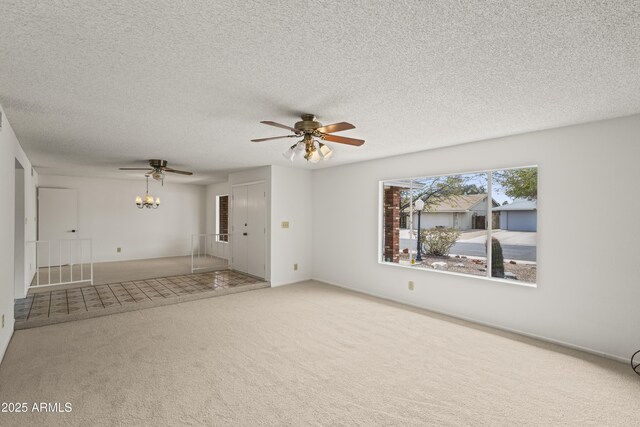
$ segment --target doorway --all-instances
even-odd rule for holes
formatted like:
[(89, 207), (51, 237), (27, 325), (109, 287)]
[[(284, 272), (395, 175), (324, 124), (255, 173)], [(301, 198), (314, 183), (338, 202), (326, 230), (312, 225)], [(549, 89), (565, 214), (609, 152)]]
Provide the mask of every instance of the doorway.
[[(78, 205), (77, 198), (77, 191), (73, 189), (51, 188), (39, 188), (38, 193), (38, 241), (62, 241), (77, 238)], [(63, 259), (63, 252), (64, 248), (60, 245), (52, 244), (37, 248), (38, 254), (38, 267), (45, 267), (49, 265), (61, 265), (68, 264), (72, 257), (69, 255), (68, 259)]]
[(260, 278), (265, 278), (266, 268), (266, 191), (264, 182), (233, 186), (232, 191), (232, 254), (231, 265), (233, 269)]
[(25, 188), (25, 171), (20, 162), (16, 158), (15, 163), (15, 191), (14, 240), (14, 294), (15, 298), (22, 298), (26, 295), (25, 284)]

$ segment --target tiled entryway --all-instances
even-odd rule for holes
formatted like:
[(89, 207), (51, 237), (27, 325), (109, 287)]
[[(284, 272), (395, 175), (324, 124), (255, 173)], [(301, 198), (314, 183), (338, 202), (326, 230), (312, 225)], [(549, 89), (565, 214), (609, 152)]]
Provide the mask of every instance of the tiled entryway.
[(71, 289), (63, 289), (31, 294), (25, 298), (15, 300), (15, 329), (22, 329), (134, 310), (245, 291), (269, 286), (268, 282), (240, 273), (226, 270), (153, 279), (82, 287)]

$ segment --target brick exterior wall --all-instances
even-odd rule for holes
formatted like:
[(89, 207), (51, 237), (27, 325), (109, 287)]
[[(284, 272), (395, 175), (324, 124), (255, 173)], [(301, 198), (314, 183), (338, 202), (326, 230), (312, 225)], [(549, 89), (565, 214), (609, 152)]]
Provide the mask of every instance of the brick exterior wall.
[(400, 187), (386, 187), (384, 190), (384, 260), (388, 262), (399, 263), (399, 252), (400, 240), (399, 236), (400, 220)]

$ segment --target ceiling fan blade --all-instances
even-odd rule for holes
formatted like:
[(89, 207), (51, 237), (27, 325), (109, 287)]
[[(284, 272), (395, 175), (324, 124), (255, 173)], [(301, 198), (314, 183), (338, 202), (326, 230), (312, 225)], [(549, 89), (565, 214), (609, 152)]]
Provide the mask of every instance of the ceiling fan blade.
[(323, 135), (322, 139), (333, 142), (351, 145), (355, 146), (359, 146), (363, 145), (365, 141), (363, 140), (345, 137), (333, 135)]
[(294, 137), (297, 135), (285, 135), (287, 136), (270, 137), (266, 138), (256, 139), (250, 140), (253, 142), (261, 142), (271, 140), (285, 138)]
[(193, 175), (193, 173), (192, 172), (177, 170), (170, 168), (164, 168), (163, 170), (166, 172), (176, 173), (186, 175)]
[(260, 123), (266, 124), (268, 125), (277, 127), (290, 130), (293, 132), (297, 133), (301, 132), (297, 130), (296, 129), (286, 125), (281, 124), (271, 121), (261, 121)]
[(335, 123), (330, 125), (326, 125), (321, 127), (317, 129), (318, 132), (325, 133), (331, 133), (338, 132), (355, 128), (355, 126), (349, 123), (345, 122), (341, 122), (339, 123)]
[(154, 170), (147, 167), (145, 168), (119, 168), (119, 170), (141, 170), (148, 171), (152, 171)]

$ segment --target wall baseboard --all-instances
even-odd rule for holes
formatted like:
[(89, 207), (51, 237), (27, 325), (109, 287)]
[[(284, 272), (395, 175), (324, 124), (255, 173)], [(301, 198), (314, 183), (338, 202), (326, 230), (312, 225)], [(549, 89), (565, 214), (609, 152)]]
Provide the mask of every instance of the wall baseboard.
[(93, 260), (93, 264), (100, 263), (122, 262), (131, 261), (140, 261), (156, 259), (170, 258), (181, 257), (191, 257), (191, 253), (186, 254), (168, 255), (136, 258), (123, 258), (119, 259), (117, 258), (113, 259), (101, 260)]
[(621, 356), (608, 353), (543, 336), (530, 333), (475, 319), (435, 309), (379, 294), (355, 288), (325, 280), (313, 278), (312, 280), (333, 286), (359, 293), (394, 302), (400, 304), (439, 314), (466, 321), (483, 326), (490, 327), (498, 330), (517, 334), (526, 337), (557, 345), (567, 348), (584, 352), (593, 355), (610, 359), (627, 364), (629, 363), (629, 359)]
[(1, 343), (0, 344), (0, 365), (2, 362), (5, 354), (7, 350), (14, 333), (14, 326), (15, 320), (12, 318), (5, 326), (10, 332), (5, 342)]
[(309, 281), (311, 280), (315, 280), (316, 279), (309, 278), (305, 278), (303, 279), (297, 280), (290, 282), (281, 283), (275, 284), (271, 283), (271, 287), (287, 286), (288, 285), (296, 284)]

